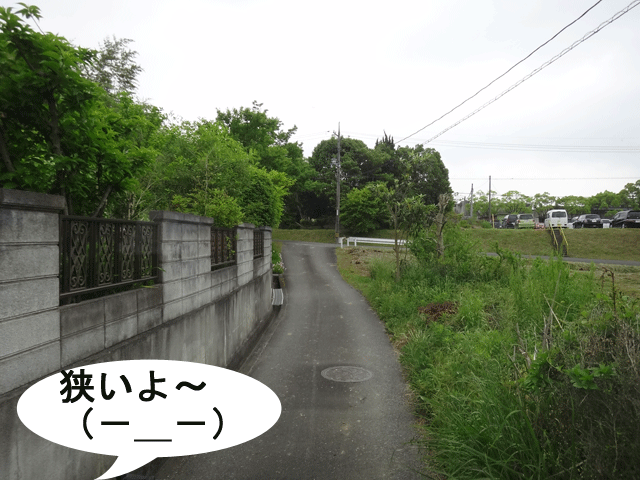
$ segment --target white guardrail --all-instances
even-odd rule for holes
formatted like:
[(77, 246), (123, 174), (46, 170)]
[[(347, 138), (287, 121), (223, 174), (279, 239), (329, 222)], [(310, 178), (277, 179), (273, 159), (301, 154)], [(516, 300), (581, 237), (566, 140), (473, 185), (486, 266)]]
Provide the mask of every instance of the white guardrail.
[[(354, 246), (357, 246), (358, 242), (363, 243), (369, 243), (387, 245), (395, 245), (394, 239), (375, 238), (359, 237), (340, 237), (339, 239), (341, 248), (343, 248), (343, 241), (346, 240), (348, 246), (350, 246), (350, 242), (353, 242)], [(405, 240), (398, 240), (398, 244), (403, 245), (405, 244)]]

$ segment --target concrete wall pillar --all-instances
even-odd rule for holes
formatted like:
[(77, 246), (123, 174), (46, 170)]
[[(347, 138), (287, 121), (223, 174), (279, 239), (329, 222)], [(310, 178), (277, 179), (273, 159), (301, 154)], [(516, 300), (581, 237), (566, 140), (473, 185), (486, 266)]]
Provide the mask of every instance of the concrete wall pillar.
[(237, 241), (237, 264), (238, 270), (237, 275), (238, 286), (245, 285), (253, 279), (253, 243), (254, 225), (249, 223), (243, 223), (237, 227), (238, 236)]
[(272, 238), (272, 231), (271, 227), (260, 227), (260, 229), (263, 233), (264, 242), (263, 251), (263, 256), (258, 258), (254, 262), (254, 276), (258, 276), (263, 275), (270, 272), (271, 268)]
[(169, 321), (211, 302), (211, 244), (210, 231), (214, 219), (190, 214), (164, 211), (151, 211), (149, 215), (151, 220), (159, 224), (158, 239), (158, 263), (163, 302), (163, 322)]
[(59, 213), (64, 209), (64, 197), (0, 188), (0, 395), (28, 382), (32, 381), (60, 367), (60, 315), (58, 310), (59, 298)]

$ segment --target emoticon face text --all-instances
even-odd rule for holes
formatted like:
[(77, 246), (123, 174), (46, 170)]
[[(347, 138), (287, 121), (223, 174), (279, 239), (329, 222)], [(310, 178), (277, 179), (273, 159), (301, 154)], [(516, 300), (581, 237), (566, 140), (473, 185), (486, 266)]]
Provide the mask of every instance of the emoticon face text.
[(197, 363), (162, 360), (133, 360), (101, 363), (64, 370), (42, 380), (31, 387), (21, 396), (17, 408), (20, 419), (30, 430), (48, 440), (71, 448), (119, 457), (109, 470), (98, 479), (103, 480), (128, 473), (158, 457), (189, 455), (224, 449), (249, 441), (270, 429), (281, 415), (281, 404), (275, 393), (263, 384), (249, 377), (227, 369)]

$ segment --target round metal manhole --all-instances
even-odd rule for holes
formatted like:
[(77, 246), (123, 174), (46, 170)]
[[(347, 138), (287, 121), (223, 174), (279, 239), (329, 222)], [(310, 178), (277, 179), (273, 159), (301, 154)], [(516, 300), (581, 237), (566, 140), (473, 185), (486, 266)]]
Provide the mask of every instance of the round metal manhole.
[(320, 373), (326, 379), (339, 382), (362, 382), (370, 379), (373, 375), (371, 372), (363, 368), (351, 366), (338, 366), (325, 369)]

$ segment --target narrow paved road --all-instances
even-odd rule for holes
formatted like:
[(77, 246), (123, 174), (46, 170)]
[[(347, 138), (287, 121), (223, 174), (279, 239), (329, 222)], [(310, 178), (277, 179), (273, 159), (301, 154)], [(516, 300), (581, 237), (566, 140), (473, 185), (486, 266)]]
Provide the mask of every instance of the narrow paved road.
[[(285, 302), (282, 309), (240, 371), (268, 385), (278, 396), (282, 404), (282, 415), (273, 428), (256, 439), (226, 450), (188, 457), (175, 457), (168, 460), (156, 477), (160, 480), (259, 479), (343, 479), (347, 480), (406, 479), (424, 478), (415, 471), (421, 468), (418, 447), (411, 444), (416, 432), (400, 367), (382, 324), (361, 295), (342, 280), (336, 268), (335, 244), (286, 243), (283, 253), (286, 268)], [(321, 372), (333, 367), (359, 367), (334, 370), (343, 375), (363, 373), (362, 379), (371, 374), (371, 378), (356, 383), (326, 379)]]

